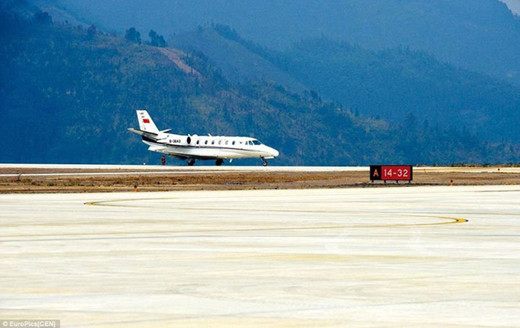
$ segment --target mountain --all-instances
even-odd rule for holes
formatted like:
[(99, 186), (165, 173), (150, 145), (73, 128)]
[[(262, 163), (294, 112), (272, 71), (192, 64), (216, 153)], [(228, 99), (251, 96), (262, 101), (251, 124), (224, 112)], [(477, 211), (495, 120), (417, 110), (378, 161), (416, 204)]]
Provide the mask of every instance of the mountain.
[(505, 3), (512, 12), (517, 15), (520, 15), (520, 0), (500, 0)]
[(206, 28), (199, 28), (194, 32), (177, 35), (169, 42), (187, 51), (197, 51), (208, 55), (208, 60), (222, 71), (226, 79), (242, 84), (245, 80), (271, 80), (291, 90), (301, 91), (302, 87), (314, 90), (328, 99), (332, 99), (362, 114), (401, 123), (411, 113), (421, 122), (426, 121), (431, 124), (462, 126), (488, 140), (500, 141), (505, 140), (520, 141), (520, 132), (515, 125), (520, 119), (520, 92), (519, 88), (483, 75), (442, 63), (426, 53), (403, 48), (398, 48), (379, 51), (368, 50), (345, 42), (333, 41), (325, 37), (303, 40), (284, 52), (273, 51), (244, 39), (228, 26), (216, 25)]
[(504, 3), (498, 0), (342, 0), (324, 1), (316, 0), (278, 0), (264, 1), (242, 0), (201, 0), (195, 1), (173, 0), (169, 1), (157, 0), (128, 0), (124, 2), (95, 0), (37, 0), (49, 3), (82, 19), (87, 19), (105, 30), (122, 32), (131, 26), (143, 31), (156, 30), (169, 37), (179, 33), (195, 30), (197, 26), (218, 23), (230, 26), (246, 39), (273, 49), (283, 50), (304, 39), (325, 36), (331, 40), (348, 42), (373, 50), (382, 50), (401, 46), (431, 54), (438, 60), (485, 74), (520, 85), (520, 62), (517, 57), (520, 52), (520, 18), (512, 13)]
[(418, 120), (436, 124), (455, 125), (463, 126), (487, 140), (510, 140), (520, 143), (520, 131), (515, 127), (520, 120), (520, 89), (505, 82), (495, 80), (486, 76), (442, 63), (426, 53), (402, 48), (379, 51), (370, 51), (347, 43), (332, 41), (324, 38), (301, 41), (283, 54), (286, 71), (310, 88), (318, 91), (324, 96), (356, 109), (367, 115), (376, 116), (389, 120), (400, 121), (409, 114), (416, 116)]
[(290, 74), (278, 67), (275, 61), (278, 54), (258, 45), (241, 38), (235, 31), (224, 25), (214, 25), (216, 26), (204, 28), (200, 27), (193, 31), (185, 33), (179, 34), (169, 40), (171, 45), (189, 52), (199, 52), (204, 54), (212, 64), (222, 70), (223, 75), (230, 81), (234, 83), (245, 83), (249, 81), (256, 81), (260, 80), (269, 81), (273, 81), (281, 85), (294, 92), (301, 92), (306, 89), (305, 85), (300, 82)]
[(158, 155), (148, 152), (140, 140), (125, 129), (136, 126), (135, 108), (147, 108), (161, 128), (171, 128), (180, 134), (251, 135), (280, 150), (281, 156), (276, 160), (276, 164), (335, 165), (364, 165), (372, 163), (404, 162), (436, 164), (458, 162), (518, 162), (519, 145), (511, 143), (489, 143), (463, 128), (432, 125), (424, 126), (411, 115), (399, 125), (357, 114), (340, 104), (323, 99), (314, 91), (292, 92), (277, 83), (266, 81), (232, 83), (200, 53), (186, 53), (178, 49), (154, 47), (145, 43), (138, 44), (103, 32), (96, 28), (54, 23), (52, 17), (43, 12), (19, 14), (4, 10), (0, 14), (0, 60), (3, 64), (0, 79), (0, 110), (5, 123), (0, 131), (4, 146), (0, 156), (0, 162), (89, 163), (159, 163)]

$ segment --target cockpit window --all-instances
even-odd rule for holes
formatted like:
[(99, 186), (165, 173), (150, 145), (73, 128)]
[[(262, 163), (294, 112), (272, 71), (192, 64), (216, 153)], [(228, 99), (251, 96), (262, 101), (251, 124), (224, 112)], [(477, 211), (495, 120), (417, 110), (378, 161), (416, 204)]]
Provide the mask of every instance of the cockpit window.
[(263, 144), (259, 141), (255, 139), (254, 141), (253, 139), (251, 143), (254, 145), (261, 145)]

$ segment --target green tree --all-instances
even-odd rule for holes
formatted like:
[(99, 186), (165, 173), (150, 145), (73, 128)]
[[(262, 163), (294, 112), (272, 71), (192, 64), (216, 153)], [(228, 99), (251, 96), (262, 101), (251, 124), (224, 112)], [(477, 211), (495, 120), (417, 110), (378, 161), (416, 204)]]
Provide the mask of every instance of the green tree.
[(141, 44), (141, 36), (139, 32), (133, 27), (129, 28), (131, 29), (126, 30), (125, 37), (125, 38), (127, 41), (139, 44)]
[(97, 34), (97, 30), (96, 26), (92, 24), (87, 30), (87, 39), (90, 40), (94, 39), (95, 35)]
[(148, 34), (150, 38), (150, 45), (158, 47), (166, 47), (167, 45), (165, 40), (163, 36), (162, 35), (158, 35), (154, 30), (150, 30), (149, 34)]
[(52, 17), (46, 12), (39, 11), (34, 14), (34, 18), (33, 18), (36, 23), (43, 25), (52, 25)]

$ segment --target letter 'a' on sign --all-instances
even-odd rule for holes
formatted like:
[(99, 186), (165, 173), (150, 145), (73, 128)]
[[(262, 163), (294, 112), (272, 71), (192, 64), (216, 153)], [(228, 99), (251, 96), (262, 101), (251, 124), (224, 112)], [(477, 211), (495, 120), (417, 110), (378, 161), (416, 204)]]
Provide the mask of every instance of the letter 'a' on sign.
[(371, 167), (370, 165), (370, 180), (381, 180), (381, 173), (380, 175), (381, 170), (381, 166), (376, 166), (372, 165)]

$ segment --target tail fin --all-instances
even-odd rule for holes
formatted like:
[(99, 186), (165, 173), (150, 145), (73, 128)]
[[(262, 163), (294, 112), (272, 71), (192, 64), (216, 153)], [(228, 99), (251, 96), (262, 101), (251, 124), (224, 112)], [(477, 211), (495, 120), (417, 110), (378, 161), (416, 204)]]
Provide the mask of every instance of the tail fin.
[(149, 132), (158, 133), (160, 132), (146, 110), (136, 110), (139, 123), (139, 129), (145, 131)]

